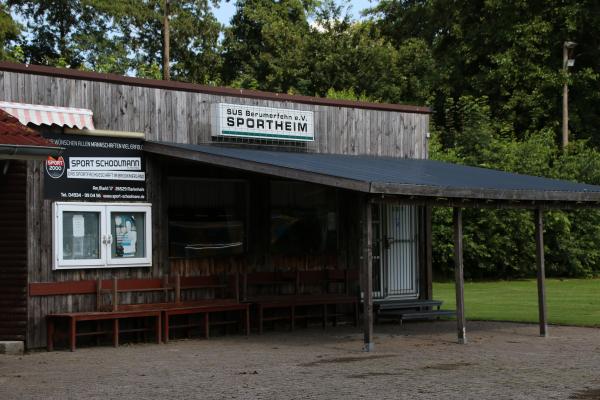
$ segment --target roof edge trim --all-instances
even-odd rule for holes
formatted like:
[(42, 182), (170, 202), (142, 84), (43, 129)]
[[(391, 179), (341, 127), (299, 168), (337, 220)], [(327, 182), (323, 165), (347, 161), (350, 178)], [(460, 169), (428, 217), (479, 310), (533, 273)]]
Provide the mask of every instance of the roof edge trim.
[(335, 107), (339, 107), (422, 114), (431, 114), (432, 110), (428, 107), (411, 105), (365, 102), (346, 100), (340, 100), (307, 96), (277, 93), (254, 90), (219, 87), (174, 81), (167, 81), (123, 76), (119, 75), (44, 66), (0, 61), (0, 71), (14, 72), (58, 77), (70, 79), (96, 81), (134, 86), (202, 93), (208, 94), (266, 100), (288, 102)]
[(493, 189), (483, 189), (473, 190), (468, 188), (454, 187), (443, 187), (423, 185), (399, 184), (387, 184), (373, 183), (370, 192), (374, 194), (387, 195), (414, 196), (423, 197), (437, 197), (459, 199), (464, 199), (514, 201), (558, 202), (600, 202), (600, 192), (581, 192), (559, 191), (521, 190), (509, 189), (505, 190)]

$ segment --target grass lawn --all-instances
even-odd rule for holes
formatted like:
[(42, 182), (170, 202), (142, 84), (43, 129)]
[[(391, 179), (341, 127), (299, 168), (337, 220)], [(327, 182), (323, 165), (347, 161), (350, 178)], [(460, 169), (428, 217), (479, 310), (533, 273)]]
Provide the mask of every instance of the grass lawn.
[[(465, 282), (465, 310), (467, 319), (525, 322), (538, 322), (537, 285), (536, 280), (518, 280), (520, 281)], [(546, 284), (547, 307), (549, 323), (566, 325), (589, 326), (600, 326), (600, 279), (547, 279)], [(443, 283), (435, 282), (433, 286), (433, 298), (444, 301), (443, 308), (450, 309), (455, 309), (455, 291), (453, 282)]]

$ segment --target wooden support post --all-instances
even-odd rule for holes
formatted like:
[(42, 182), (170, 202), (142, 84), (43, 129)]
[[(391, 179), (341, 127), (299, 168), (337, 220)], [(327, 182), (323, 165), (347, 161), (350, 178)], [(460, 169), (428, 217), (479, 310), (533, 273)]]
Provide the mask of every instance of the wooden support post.
[(463, 238), (462, 230), (463, 225), (462, 220), (462, 209), (455, 207), (453, 210), (454, 234), (454, 250), (455, 272), (456, 311), (458, 338), (458, 344), (467, 344), (466, 329), (466, 321), (464, 307), (464, 291)]
[(547, 324), (546, 302), (545, 289), (545, 265), (544, 252), (543, 229), (543, 214), (542, 210), (538, 208), (534, 212), (535, 233), (536, 241), (536, 253), (537, 275), (538, 297), (539, 319), (540, 336), (544, 337), (548, 337)]
[(363, 253), (361, 265), (362, 271), (362, 280), (361, 278), (363, 296), (364, 338), (364, 345), (363, 350), (366, 352), (374, 351), (373, 332), (373, 305), (372, 270), (372, 205), (368, 199), (361, 204), (362, 212), (362, 225), (363, 247), (362, 251)]

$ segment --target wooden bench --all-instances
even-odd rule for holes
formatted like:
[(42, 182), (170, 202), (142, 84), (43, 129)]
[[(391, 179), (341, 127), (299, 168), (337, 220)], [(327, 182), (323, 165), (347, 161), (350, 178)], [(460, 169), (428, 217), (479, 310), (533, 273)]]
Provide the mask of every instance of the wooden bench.
[[(242, 327), (247, 337), (250, 332), (250, 304), (246, 303), (240, 303), (233, 301), (213, 301), (195, 305), (189, 303), (181, 303), (179, 306), (167, 308), (163, 311), (163, 325), (164, 333), (163, 338), (165, 343), (169, 342), (170, 334), (170, 330), (178, 328), (185, 328), (189, 329), (198, 326), (190, 323), (175, 326), (171, 325), (171, 317), (179, 315), (203, 315), (203, 322), (204, 336), (207, 340), (210, 335), (210, 329), (211, 325), (229, 325), (238, 324)], [(238, 311), (241, 313), (239, 321), (235, 320), (210, 321), (210, 315), (214, 313), (223, 313), (229, 311)]]
[[(244, 295), (245, 301), (252, 303), (257, 315), (256, 325), (259, 333), (263, 333), (264, 323), (268, 321), (288, 321), (292, 331), (298, 320), (304, 320), (308, 324), (308, 320), (320, 320), (324, 329), (331, 320), (335, 327), (339, 317), (345, 315), (338, 312), (337, 305), (351, 305), (353, 310), (353, 323), (358, 326), (359, 306), (358, 297), (349, 295), (350, 291), (350, 272), (336, 270), (322, 271), (307, 271), (280, 273), (273, 273), (263, 272), (244, 275)], [(272, 291), (276, 294), (252, 296), (248, 296), (248, 287), (253, 284), (274, 286), (281, 285), (287, 286), (288, 291), (293, 287), (292, 294), (278, 294), (283, 291), (276, 289)], [(332, 292), (330, 286), (335, 283), (344, 285), (343, 293)], [(318, 293), (305, 293), (306, 288), (316, 289)]]
[[(318, 295), (314, 296), (310, 295), (291, 295), (287, 296), (283, 296), (260, 298), (255, 298), (250, 300), (257, 310), (257, 325), (259, 334), (263, 334), (264, 322), (270, 321), (284, 320), (290, 322), (290, 330), (295, 330), (296, 320), (304, 320), (308, 323), (309, 319), (317, 319), (321, 320), (323, 328), (326, 328), (328, 322), (333, 319), (333, 326), (337, 325), (337, 319), (344, 315), (334, 310), (331, 313), (330, 308), (340, 305), (353, 305), (353, 322), (356, 327), (358, 324), (359, 313), (358, 300), (356, 297), (340, 295)], [(288, 311), (283, 315), (269, 315), (265, 316), (265, 311), (278, 309)], [(312, 313), (315, 308), (319, 309), (316, 313)]]
[[(118, 347), (119, 333), (155, 331), (159, 342), (164, 331), (164, 339), (168, 342), (171, 329), (200, 327), (200, 324), (171, 325), (171, 317), (178, 315), (202, 315), (204, 336), (209, 338), (210, 326), (219, 325), (237, 325), (249, 335), (249, 304), (239, 302), (239, 281), (237, 275), (232, 275), (227, 283), (222, 277), (176, 277), (170, 281), (166, 278), (162, 279), (127, 279), (97, 280), (92, 287), (88, 281), (51, 283), (30, 283), (30, 295), (88, 294), (95, 293), (97, 310), (92, 312), (52, 313), (47, 316), (48, 342), (48, 350), (54, 349), (56, 322), (67, 321), (69, 344), (72, 351), (76, 348), (77, 336), (101, 336), (112, 332), (114, 345)], [(156, 292), (162, 293), (162, 302), (122, 304), (120, 300), (121, 293)], [(209, 298), (200, 300), (182, 301), (182, 290), (203, 289), (213, 292), (217, 290), (222, 297), (227, 296), (228, 288), (234, 298)], [(119, 321), (123, 319), (151, 317), (156, 319), (154, 328), (119, 329)], [(78, 332), (78, 324), (82, 321), (114, 321), (112, 330), (100, 330), (97, 323), (96, 330), (89, 332)], [(239, 319), (211, 319), (210, 314), (239, 312)], [(108, 296), (110, 303), (104, 302)]]
[[(161, 343), (161, 320), (162, 316), (160, 310), (145, 310), (143, 311), (128, 311), (106, 312), (89, 312), (49, 314), (46, 318), (47, 324), (47, 351), (53, 351), (55, 339), (55, 323), (62, 320), (67, 322), (68, 328), (68, 337), (69, 347), (72, 352), (76, 349), (76, 339), (80, 336), (96, 336), (105, 335), (111, 331), (98, 331), (78, 333), (77, 326), (79, 322), (86, 321), (112, 321), (113, 325), (112, 329), (113, 345), (118, 348), (119, 342), (119, 333), (134, 332), (153, 330), (155, 333), (157, 343)], [(144, 328), (121, 330), (118, 323), (122, 320), (132, 318), (153, 318), (155, 321), (154, 327), (150, 329)]]
[(383, 319), (390, 319), (397, 320), (401, 323), (406, 320), (432, 319), (442, 317), (449, 317), (455, 315), (455, 311), (449, 310), (441, 310), (442, 301), (425, 299), (425, 300), (416, 299), (414, 300), (402, 300), (381, 302), (375, 305), (375, 312), (376, 320)]
[[(227, 277), (215, 276), (181, 277), (177, 274), (170, 281), (167, 276), (162, 279), (126, 279), (98, 280), (96, 285), (97, 311), (116, 311), (124, 308), (120, 301), (120, 293), (161, 292), (163, 296), (163, 304), (171, 302), (177, 304), (182, 303), (182, 291), (193, 290), (203, 290), (218, 291), (220, 294), (220, 298), (227, 298), (228, 290), (231, 297), (239, 301), (239, 279), (237, 274)], [(109, 295), (111, 302), (107, 305), (103, 300)], [(173, 291), (173, 296), (169, 295)]]

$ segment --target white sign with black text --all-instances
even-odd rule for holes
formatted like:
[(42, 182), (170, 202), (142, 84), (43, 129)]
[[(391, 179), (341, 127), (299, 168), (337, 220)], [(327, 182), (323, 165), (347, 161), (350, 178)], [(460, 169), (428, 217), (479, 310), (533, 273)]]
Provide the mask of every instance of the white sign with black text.
[(212, 115), (212, 136), (236, 137), (300, 141), (314, 141), (314, 115), (312, 111), (307, 111), (240, 105), (221, 103), (213, 104)]

